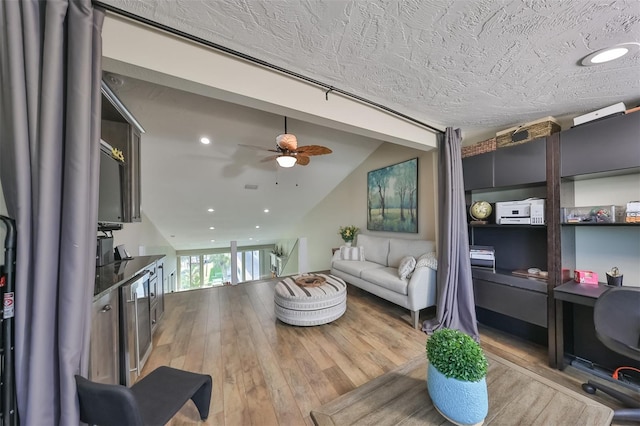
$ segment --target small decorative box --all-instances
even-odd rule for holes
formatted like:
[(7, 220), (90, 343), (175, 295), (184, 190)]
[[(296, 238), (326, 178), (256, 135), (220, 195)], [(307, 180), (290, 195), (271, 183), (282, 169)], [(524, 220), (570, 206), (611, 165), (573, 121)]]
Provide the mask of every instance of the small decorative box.
[(464, 158), (484, 153), (490, 152), (496, 150), (496, 137), (467, 146), (463, 146), (461, 149), (462, 158)]
[(626, 208), (626, 213), (625, 222), (630, 223), (640, 223), (640, 201), (634, 201), (632, 202), (628, 202)]
[(561, 128), (556, 119), (552, 116), (548, 116), (522, 125), (513, 127), (496, 133), (496, 144), (497, 148), (502, 148), (524, 143), (540, 138), (548, 136), (554, 133), (560, 132)]
[(591, 271), (581, 270), (574, 270), (574, 281), (583, 284), (587, 284), (598, 285), (598, 277), (597, 273)]
[(562, 219), (562, 223), (617, 223), (625, 221), (625, 210), (624, 206), (608, 205), (602, 206), (572, 207), (563, 207), (561, 213)]

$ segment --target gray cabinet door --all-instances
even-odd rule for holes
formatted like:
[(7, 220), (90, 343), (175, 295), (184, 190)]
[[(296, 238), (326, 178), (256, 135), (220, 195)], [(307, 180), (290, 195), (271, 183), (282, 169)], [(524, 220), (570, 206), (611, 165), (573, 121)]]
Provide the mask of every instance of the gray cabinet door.
[(468, 191), (477, 189), (490, 188), (494, 186), (494, 151), (465, 158), (462, 160), (463, 169), (464, 189)]
[(92, 317), (90, 347), (90, 366), (89, 379), (95, 382), (110, 384), (119, 384), (119, 304), (118, 291), (117, 289), (108, 293), (95, 301), (92, 306)]
[(113, 147), (122, 151), (124, 156), (125, 169), (123, 186), (124, 222), (141, 222), (141, 185), (140, 164), (141, 160), (140, 155), (141, 149), (140, 144), (141, 140), (139, 131), (128, 123), (115, 121), (101, 120), (101, 138)]
[(494, 172), (494, 179), (495, 187), (499, 187), (540, 183), (546, 181), (546, 138), (541, 138), (535, 140), (506, 148), (500, 148), (495, 151)]
[(560, 138), (561, 164), (561, 176), (566, 177), (601, 172), (631, 168), (640, 167), (640, 113), (636, 112), (631, 114), (618, 116), (582, 125), (562, 132)]

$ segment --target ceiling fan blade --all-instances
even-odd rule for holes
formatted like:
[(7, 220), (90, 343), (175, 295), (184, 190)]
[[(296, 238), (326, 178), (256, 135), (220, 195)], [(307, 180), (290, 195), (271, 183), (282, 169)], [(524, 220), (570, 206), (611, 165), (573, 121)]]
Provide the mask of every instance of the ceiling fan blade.
[(239, 146), (256, 150), (274, 152), (280, 152), (280, 151), (272, 149), (270, 149), (258, 146), (242, 144), (238, 144), (238, 146)]
[(332, 150), (326, 147), (317, 145), (308, 145), (299, 147), (295, 150), (298, 154), (302, 154), (306, 156), (321, 155), (328, 154), (332, 153)]
[(299, 155), (297, 156), (296, 157), (297, 161), (296, 164), (304, 166), (308, 165), (310, 161), (309, 157), (303, 155)]
[(274, 155), (265, 158), (259, 161), (261, 162), (265, 162), (272, 161), (281, 156), (282, 155)]

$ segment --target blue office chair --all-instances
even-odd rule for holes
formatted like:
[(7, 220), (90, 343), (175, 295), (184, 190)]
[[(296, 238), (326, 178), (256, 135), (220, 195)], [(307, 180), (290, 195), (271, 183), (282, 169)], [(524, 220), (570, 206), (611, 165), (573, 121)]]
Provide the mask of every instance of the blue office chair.
[(121, 385), (104, 384), (92, 382), (78, 375), (75, 376), (80, 408), (80, 420), (88, 424), (106, 426), (135, 426), (164, 425), (174, 416), (189, 399), (193, 401), (199, 412), (201, 419), (205, 420), (208, 416), (212, 389), (212, 379), (210, 375), (199, 374), (167, 367), (161, 366), (129, 388)]
[[(597, 299), (594, 309), (594, 321), (597, 338), (609, 349), (633, 360), (640, 361), (640, 288), (632, 287), (614, 287), (604, 293)], [(582, 385), (583, 390), (594, 395), (597, 389), (622, 402), (627, 408), (614, 411), (614, 420), (629, 421), (640, 421), (640, 401), (603, 384), (589, 380), (588, 382)]]

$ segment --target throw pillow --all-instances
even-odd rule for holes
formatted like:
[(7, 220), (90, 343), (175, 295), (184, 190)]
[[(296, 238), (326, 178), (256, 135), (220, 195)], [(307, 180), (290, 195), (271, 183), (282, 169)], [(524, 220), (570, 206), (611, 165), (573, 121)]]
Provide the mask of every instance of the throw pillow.
[(364, 259), (363, 246), (354, 247), (340, 246), (340, 256), (341, 260), (363, 261)]
[(416, 265), (416, 261), (414, 257), (410, 256), (406, 256), (401, 259), (400, 264), (398, 268), (398, 274), (401, 279), (406, 279), (411, 273), (414, 269)]
[(416, 264), (416, 268), (423, 267), (428, 267), (434, 270), (437, 270), (437, 260), (436, 253), (434, 252), (430, 252), (423, 255), (418, 258)]

